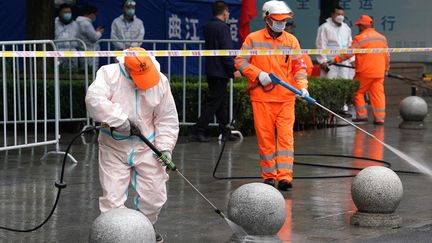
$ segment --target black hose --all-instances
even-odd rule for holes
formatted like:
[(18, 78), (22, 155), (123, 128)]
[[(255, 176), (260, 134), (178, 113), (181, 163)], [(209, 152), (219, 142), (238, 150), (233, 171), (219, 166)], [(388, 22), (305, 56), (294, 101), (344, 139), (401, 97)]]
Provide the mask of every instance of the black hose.
[[(386, 167), (391, 169), (391, 163), (386, 161), (365, 157), (354, 156), (350, 155), (330, 154), (296, 154), (293, 156), (300, 157), (331, 157), (346, 158), (362, 160), (371, 161), (378, 163), (380, 163)], [(295, 161), (294, 165), (310, 166), (315, 167), (334, 169), (349, 170), (360, 171), (367, 167), (358, 167), (338, 166), (322, 164), (308, 163), (301, 162)], [(222, 160), (218, 159), (213, 170), (213, 175), (212, 173), (214, 179), (222, 180), (245, 179), (260, 179), (263, 177), (255, 176), (233, 176), (229, 177), (217, 176), (216, 173), (221, 161)], [(325, 179), (344, 178), (355, 177), (357, 174), (352, 174), (350, 175), (343, 175), (321, 176), (294, 176), (293, 179)], [(420, 174), (422, 173), (410, 171), (395, 170), (393, 171), (397, 173), (416, 174)], [(220, 157), (223, 153), (223, 149), (222, 147)]]
[[(372, 161), (380, 163), (384, 165), (389, 168), (391, 167), (391, 164), (387, 161), (368, 158), (348, 155), (330, 154), (296, 154), (293, 156), (304, 157), (316, 156), (327, 157), (332, 157), (349, 158), (363, 160)], [(258, 179), (263, 178), (258, 176), (235, 176), (227, 177), (217, 176), (216, 173), (221, 161), (221, 157), (223, 153), (223, 146), (218, 161), (217, 161), (213, 170), (213, 178), (220, 180), (239, 179)], [(295, 161), (293, 165), (299, 165), (326, 168), (334, 169), (353, 170), (359, 171), (365, 168), (350, 167), (329, 165), (323, 164), (316, 164), (300, 162)], [(350, 175), (324, 176), (295, 176), (294, 179), (322, 179), (341, 178), (346, 178), (353, 177), (357, 176), (352, 174)]]
[(56, 198), (53, 206), (49, 214), (44, 221), (35, 227), (34, 228), (26, 229), (17, 229), (6, 227), (0, 226), (0, 230), (4, 230), (16, 232), (31, 232), (36, 230), (40, 228), (46, 223), (47, 223), (53, 214), (58, 204), (60, 198), (61, 190), (65, 188), (66, 188), (66, 183), (63, 181), (64, 177), (65, 166), (67, 157), (69, 153), (70, 149), (75, 141), (83, 134), (97, 129), (97, 127), (89, 127), (89, 128), (82, 131), (76, 136), (75, 136), (69, 144), (65, 152), (65, 154), (63, 158), (62, 167), (60, 175), (60, 179), (59, 182), (55, 182), (55, 187), (58, 189)]

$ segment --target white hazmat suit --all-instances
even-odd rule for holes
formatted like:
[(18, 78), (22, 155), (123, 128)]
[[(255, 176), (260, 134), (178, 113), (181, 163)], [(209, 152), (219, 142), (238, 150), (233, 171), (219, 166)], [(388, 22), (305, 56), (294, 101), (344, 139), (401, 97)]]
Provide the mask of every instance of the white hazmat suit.
[(76, 22), (79, 28), (79, 39), (83, 40), (86, 44), (87, 50), (93, 50), (98, 51), (99, 49), (99, 45), (95, 43), (101, 38), (102, 34), (95, 29), (90, 18), (84, 16), (81, 16), (77, 17)]
[(143, 23), (140, 19), (135, 16), (134, 17), (133, 21), (129, 21), (124, 18), (124, 15), (120, 15), (120, 16), (113, 20), (111, 27), (111, 39), (126, 40), (124, 39), (137, 40), (133, 42), (113, 42), (114, 47), (118, 50), (122, 50), (126, 49), (130, 47), (137, 47), (141, 46), (143, 38), (144, 38), (145, 31)]
[[(59, 17), (55, 17), (55, 40), (77, 39), (78, 38), (79, 30), (77, 23), (74, 21), (72, 21), (68, 24), (64, 24), (64, 23), (60, 21)], [(77, 50), (78, 43), (77, 43), (73, 41), (64, 41), (66, 42), (62, 42), (56, 43), (57, 48), (60, 50)]]
[[(349, 26), (346, 23), (342, 22), (341, 26), (336, 25), (330, 16), (318, 29), (316, 40), (316, 49), (339, 49), (348, 48), (351, 44), (352, 41), (351, 30)], [(321, 76), (328, 78), (337, 78), (352, 79), (354, 75), (354, 71), (353, 69), (331, 65), (328, 72), (321, 70)], [(334, 59), (335, 55), (317, 55), (317, 60), (319, 64), (325, 63)], [(353, 62), (354, 58), (345, 61), (339, 64), (347, 65), (351, 66), (351, 62)]]
[[(95, 80), (89, 88), (86, 97), (86, 106), (91, 117), (96, 121), (107, 124), (111, 127), (119, 127), (128, 119), (139, 127), (142, 133), (146, 137), (161, 151), (172, 151), (177, 141), (179, 129), (178, 115), (168, 80), (160, 71), (159, 63), (153, 58), (152, 59), (160, 75), (160, 81), (154, 86), (146, 90), (138, 89), (134, 82), (125, 71), (124, 62), (119, 58), (120, 63), (112, 64), (103, 66), (99, 69)], [(118, 140), (112, 139), (109, 129), (101, 129), (99, 137), (99, 175), (103, 193), (99, 200), (100, 210), (104, 212), (110, 209), (124, 207), (130, 182), (136, 194), (134, 201), (135, 207), (148, 217), (152, 224), (156, 222), (160, 211), (167, 199), (166, 184), (168, 177), (165, 168), (155, 157), (153, 153), (142, 141), (135, 137), (130, 137), (125, 133), (121, 134), (114, 131), (114, 135)]]

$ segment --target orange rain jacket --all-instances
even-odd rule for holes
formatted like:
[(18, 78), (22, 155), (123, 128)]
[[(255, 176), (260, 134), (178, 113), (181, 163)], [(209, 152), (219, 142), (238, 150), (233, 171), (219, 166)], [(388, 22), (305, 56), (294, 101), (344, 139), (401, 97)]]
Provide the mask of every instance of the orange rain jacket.
[[(258, 76), (261, 71), (269, 73), (273, 73), (284, 81), (299, 89), (303, 88), (307, 88), (307, 80), (306, 65), (302, 54), (289, 56), (279, 55), (264, 55), (242, 56), (237, 56), (234, 61), (236, 69), (240, 70), (241, 73), (248, 78), (250, 87), (258, 82)], [(248, 35), (243, 43), (242, 50), (258, 50), (281, 49), (301, 49), (298, 40), (291, 34), (284, 32), (277, 38), (273, 39), (265, 28)], [(278, 84), (271, 92), (266, 92), (260, 88), (252, 89), (250, 93), (251, 97), (251, 101), (270, 102), (281, 102), (293, 100), (296, 95)]]
[[(388, 53), (367, 53), (363, 54), (355, 54), (356, 58), (355, 61), (356, 78), (381, 78), (385, 76), (385, 72), (389, 70), (389, 63), (390, 59)], [(351, 45), (350, 48), (356, 49), (371, 48), (388, 48), (386, 37), (377, 32), (374, 28), (369, 28), (364, 30), (359, 34), (355, 36)], [(334, 60), (337, 64), (352, 57), (354, 54), (342, 54), (335, 57)]]

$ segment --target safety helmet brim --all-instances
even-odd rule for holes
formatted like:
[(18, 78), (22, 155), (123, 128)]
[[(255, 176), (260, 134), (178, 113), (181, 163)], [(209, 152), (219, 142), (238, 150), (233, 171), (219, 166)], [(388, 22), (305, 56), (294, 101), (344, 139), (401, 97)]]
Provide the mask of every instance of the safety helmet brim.
[(269, 16), (271, 17), (269, 18), (271, 18), (277, 21), (283, 21), (289, 19), (293, 18), (292, 17), (292, 15), (290, 14), (273, 14)]

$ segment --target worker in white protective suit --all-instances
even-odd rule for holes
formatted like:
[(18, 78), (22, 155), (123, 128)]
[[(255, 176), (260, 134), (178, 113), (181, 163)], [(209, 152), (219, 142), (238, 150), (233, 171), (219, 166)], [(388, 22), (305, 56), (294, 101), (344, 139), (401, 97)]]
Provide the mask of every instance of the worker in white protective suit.
[[(318, 28), (316, 40), (316, 49), (339, 49), (348, 48), (351, 44), (352, 40), (351, 31), (350, 27), (344, 22), (344, 10), (341, 6), (336, 6), (333, 10), (331, 17), (327, 18), (326, 22), (324, 23)], [(317, 55), (317, 60), (320, 65), (321, 71), (321, 77), (331, 78), (332, 79), (339, 78), (348, 79), (352, 79), (354, 75), (354, 69), (344, 67), (340, 67), (333, 65), (328, 65), (327, 62), (333, 60), (336, 55)], [(354, 62), (354, 58), (345, 61), (340, 64), (351, 66), (351, 63)]]
[(104, 31), (104, 27), (100, 26), (95, 29), (92, 23), (96, 20), (97, 12), (97, 8), (93, 6), (89, 5), (85, 8), (84, 15), (85, 16), (81, 16), (77, 17), (76, 22), (78, 24), (79, 30), (79, 38), (84, 41), (87, 47), (87, 50), (99, 50), (99, 45), (95, 43), (100, 39)]
[(111, 29), (111, 39), (124, 40), (135, 40), (132, 42), (112, 42), (116, 50), (122, 50), (126, 49), (130, 47), (140, 47), (142, 43), (141, 41), (143, 40), (145, 32), (143, 21), (135, 16), (136, 2), (132, 0), (126, 0), (122, 6), (123, 14), (118, 17), (112, 22)]
[[(78, 38), (79, 30), (77, 23), (73, 20), (72, 15), (72, 7), (68, 4), (65, 3), (59, 6), (58, 15), (55, 19), (55, 38), (56, 42), (55, 43), (58, 50), (67, 51), (76, 51), (79, 44), (77, 41), (71, 41)], [(63, 67), (70, 64), (71, 67), (77, 67), (77, 58), (59, 58), (60, 64)]]
[[(97, 72), (96, 78), (89, 88), (86, 95), (86, 104), (88, 112), (93, 119), (114, 129), (115, 130), (101, 128), (99, 136), (99, 177), (103, 193), (99, 200), (99, 206), (102, 213), (111, 209), (124, 207), (124, 203), (127, 199), (129, 182), (132, 186), (136, 195), (134, 199), (135, 208), (139, 210), (154, 224), (157, 220), (160, 211), (167, 199), (166, 184), (168, 177), (165, 168), (156, 158), (152, 151), (138, 138), (129, 136), (131, 126), (137, 126), (145, 137), (149, 139), (158, 149), (170, 159), (178, 137), (179, 127), (178, 115), (167, 77), (160, 72), (160, 65), (153, 57), (145, 56), (127, 56), (119, 59), (119, 63), (102, 66)], [(131, 48), (126, 51), (145, 51), (141, 48)], [(156, 237), (158, 241), (162, 239), (161, 235), (157, 233)]]
[[(100, 47), (97, 41), (101, 38), (104, 31), (104, 27), (100, 26), (95, 29), (92, 23), (96, 20), (97, 12), (97, 8), (93, 6), (87, 5), (83, 16), (77, 17), (76, 22), (79, 28), (79, 39), (83, 40), (86, 45), (87, 51), (99, 51)], [(99, 60), (97, 57), (95, 60), (95, 67), (99, 67)], [(88, 64), (93, 65), (93, 58), (88, 58)]]
[[(72, 15), (72, 7), (68, 4), (62, 4), (59, 8), (58, 16), (55, 19), (55, 40), (66, 40), (77, 39), (79, 31), (77, 23), (73, 20)], [(56, 43), (56, 45), (59, 50), (76, 50), (77, 43), (73, 41), (65, 41)]]

